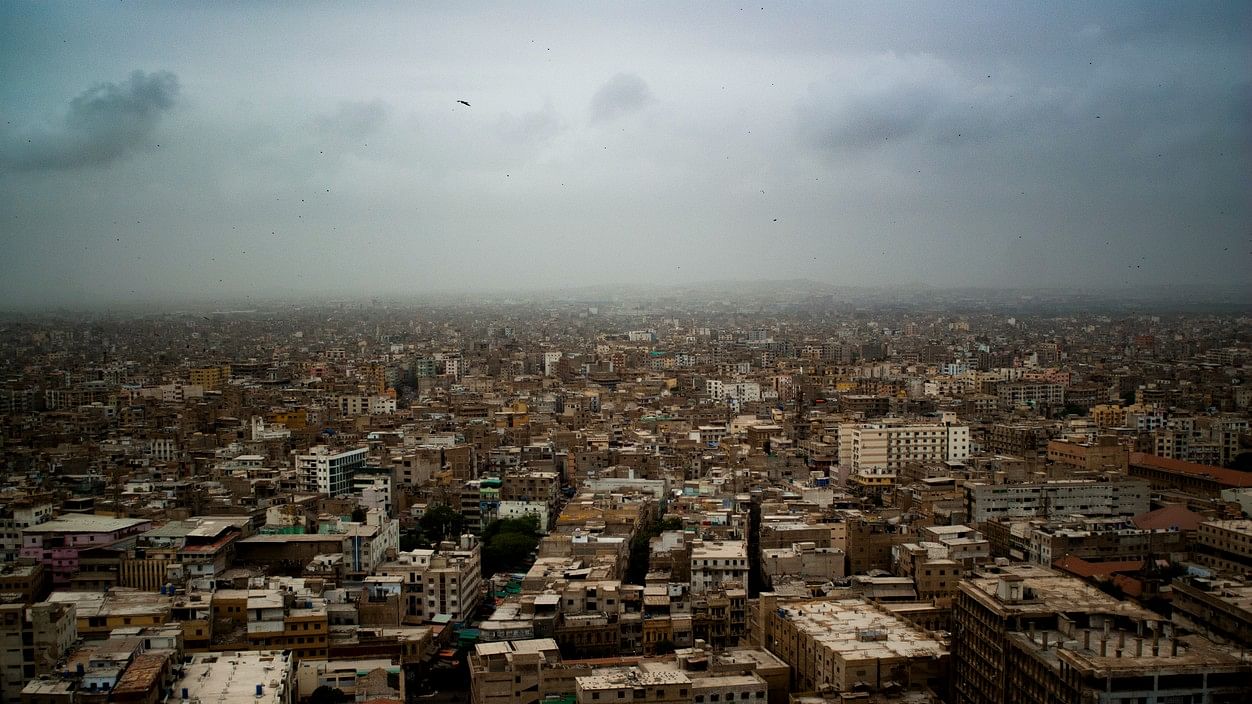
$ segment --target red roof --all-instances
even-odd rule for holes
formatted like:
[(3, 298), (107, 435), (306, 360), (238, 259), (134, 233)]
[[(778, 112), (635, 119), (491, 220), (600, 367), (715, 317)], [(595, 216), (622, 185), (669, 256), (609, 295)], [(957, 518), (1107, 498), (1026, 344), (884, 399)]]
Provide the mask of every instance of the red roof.
[(1207, 519), (1203, 516), (1188, 509), (1182, 505), (1170, 505), (1159, 509), (1135, 516), (1131, 520), (1138, 529), (1153, 530), (1175, 528), (1182, 531), (1196, 531), (1199, 524)]
[(1140, 560), (1097, 562), (1091, 562), (1076, 556), (1067, 556), (1053, 562), (1053, 566), (1060, 570), (1080, 577), (1087, 578), (1096, 576), (1105, 577), (1120, 572), (1133, 572), (1144, 568), (1144, 561)]
[(1210, 479), (1222, 485), (1234, 488), (1252, 487), (1252, 473), (1172, 459), (1144, 453), (1131, 453), (1129, 462), (1131, 466), (1141, 466), (1167, 472)]

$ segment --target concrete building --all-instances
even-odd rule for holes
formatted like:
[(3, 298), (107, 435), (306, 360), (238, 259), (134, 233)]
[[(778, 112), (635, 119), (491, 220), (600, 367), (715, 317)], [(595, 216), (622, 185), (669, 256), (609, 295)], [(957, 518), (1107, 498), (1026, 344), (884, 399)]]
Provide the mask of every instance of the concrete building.
[(830, 600), (783, 600), (773, 593), (761, 593), (756, 614), (757, 642), (792, 667), (791, 691), (809, 691), (826, 690), (849, 693), (855, 690), (874, 691), (893, 688), (939, 688), (947, 667), (948, 651), (938, 638), (870, 602), (858, 599)]
[(970, 438), (968, 426), (947, 422), (940, 424), (894, 424), (884, 423), (862, 424), (844, 424), (839, 427), (839, 462), (854, 472), (870, 468), (900, 469), (909, 464), (950, 461), (963, 461), (970, 456)]
[(1201, 564), (1218, 571), (1239, 575), (1252, 575), (1252, 519), (1220, 520), (1200, 523), (1197, 530), (1194, 548), (1194, 559)]
[(45, 602), (28, 607), (20, 604), (0, 604), (0, 702), (17, 702), (27, 682), (40, 675), (52, 673), (60, 659), (77, 639), (77, 625), (74, 605)]
[(1003, 517), (1065, 516), (1074, 514), (1092, 516), (1132, 516), (1147, 512), (1150, 507), (1150, 488), (1144, 480), (1119, 479), (1115, 480), (1062, 480), (1016, 484), (989, 484), (974, 482), (964, 485), (968, 519), (976, 524)]
[(364, 469), (368, 452), (368, 448), (359, 448), (339, 451), (335, 451), (325, 446), (314, 446), (306, 454), (295, 454), (295, 464), (301, 488), (305, 491), (335, 497), (351, 493), (352, 479), (357, 471)]
[(1129, 450), (1114, 436), (1101, 436), (1094, 442), (1084, 442), (1061, 439), (1055, 439), (1048, 442), (1046, 455), (1049, 462), (1064, 465), (1076, 471), (1087, 472), (1113, 472), (1125, 474), (1128, 466)]
[(1113, 518), (1094, 517), (1046, 524), (1034, 528), (1030, 533), (1029, 561), (1047, 566), (1068, 556), (1101, 562), (1157, 559), (1168, 558), (1172, 555), (1181, 557), (1189, 548), (1186, 532), (1174, 529), (1137, 529), (1132, 521), (1123, 517)]
[(1154, 489), (1176, 490), (1207, 498), (1219, 498), (1223, 490), (1252, 488), (1252, 473), (1161, 457), (1145, 453), (1131, 453), (1127, 472), (1130, 477), (1138, 477), (1149, 481)]
[(1188, 629), (1198, 631), (1217, 642), (1231, 644), (1245, 649), (1252, 648), (1252, 583), (1242, 580), (1216, 579), (1197, 577), (1184, 577), (1172, 581), (1171, 615), (1173, 622)]
[(51, 520), (56, 512), (56, 506), (52, 496), (48, 494), (36, 494), (32, 495), (13, 495), (0, 497), (0, 562), (12, 562), (17, 559), (22, 547), (22, 532), (25, 528)]
[(1199, 636), (1184, 636), (1156, 614), (1126, 602), (1120, 602), (1079, 580), (1041, 567), (1017, 566), (971, 578), (962, 584), (954, 618), (952, 701), (962, 704), (1004, 704), (1020, 702), (1094, 702), (1245, 701), (1251, 668)]
[(729, 584), (736, 584), (742, 587), (746, 587), (749, 568), (746, 542), (733, 540), (721, 541), (692, 540), (691, 545), (691, 594), (701, 594), (707, 590)]
[(1038, 408), (1042, 406), (1060, 407), (1065, 403), (1065, 388), (1062, 384), (1025, 381), (1000, 383), (996, 388), (996, 392), (1001, 408), (1008, 410), (1023, 406)]
[(79, 568), (79, 558), (82, 551), (113, 544), (125, 538), (145, 532), (152, 527), (151, 521), (140, 519), (127, 519), (81, 514), (68, 514), (45, 522), (22, 529), (22, 541), (21, 557), (41, 562), (51, 572), (54, 587), (66, 587)]
[(462, 535), (458, 543), (444, 542), (437, 551), (422, 549), (398, 553), (396, 560), (380, 564), (375, 571), (379, 575), (398, 576), (402, 578), (403, 619), (406, 625), (419, 625), (428, 623), (438, 615), (447, 615), (455, 622), (469, 619), (477, 609), (482, 597), (481, 545), (475, 535)]
[(173, 702), (228, 702), (247, 701), (253, 704), (294, 704), (292, 655), (281, 651), (230, 651), (189, 655), (187, 661), (179, 667), (180, 676), (172, 684)]

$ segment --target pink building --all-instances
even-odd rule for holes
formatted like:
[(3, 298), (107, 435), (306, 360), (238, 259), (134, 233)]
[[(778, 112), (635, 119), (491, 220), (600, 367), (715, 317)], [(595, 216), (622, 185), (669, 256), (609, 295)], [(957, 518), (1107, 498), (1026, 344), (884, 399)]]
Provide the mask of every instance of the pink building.
[(79, 554), (82, 550), (110, 545), (128, 537), (142, 533), (152, 528), (151, 521), (140, 519), (125, 519), (91, 515), (69, 514), (22, 530), (21, 557), (33, 559), (42, 563), (52, 576), (54, 587), (66, 586), (79, 567)]

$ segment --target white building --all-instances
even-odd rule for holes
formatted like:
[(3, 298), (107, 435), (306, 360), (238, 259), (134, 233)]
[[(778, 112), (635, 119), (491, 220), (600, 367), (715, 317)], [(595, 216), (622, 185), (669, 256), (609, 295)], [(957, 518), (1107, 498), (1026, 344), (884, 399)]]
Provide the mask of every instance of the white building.
[(734, 540), (720, 541), (693, 540), (692, 545), (690, 574), (692, 594), (699, 594), (728, 582), (733, 582), (746, 589), (748, 574), (747, 542)]
[(414, 625), (426, 623), (439, 614), (449, 614), (454, 622), (468, 619), (472, 616), (481, 600), (482, 577), (481, 572), (481, 545), (475, 536), (467, 534), (460, 537), (459, 543), (445, 543), (438, 552), (431, 550), (416, 550), (399, 553), (396, 560), (379, 565), (375, 573), (382, 575), (401, 575), (404, 579), (405, 623)]
[(497, 517), (502, 520), (520, 518), (530, 515), (534, 516), (538, 519), (541, 530), (550, 525), (548, 506), (547, 502), (511, 500), (512, 501), (500, 501), (497, 510)]
[(545, 351), (543, 354), (543, 363), (544, 375), (550, 377), (555, 375), (558, 364), (562, 357), (562, 352), (558, 351)]
[(839, 429), (839, 461), (854, 471), (874, 467), (898, 470), (910, 464), (931, 462), (964, 461), (970, 457), (970, 432), (968, 426), (946, 422), (935, 424), (857, 423), (842, 424)]
[(325, 446), (315, 446), (305, 454), (296, 454), (295, 465), (302, 488), (306, 491), (324, 494), (328, 496), (340, 496), (351, 492), (351, 481), (356, 472), (365, 466), (368, 451), (365, 447), (335, 452)]

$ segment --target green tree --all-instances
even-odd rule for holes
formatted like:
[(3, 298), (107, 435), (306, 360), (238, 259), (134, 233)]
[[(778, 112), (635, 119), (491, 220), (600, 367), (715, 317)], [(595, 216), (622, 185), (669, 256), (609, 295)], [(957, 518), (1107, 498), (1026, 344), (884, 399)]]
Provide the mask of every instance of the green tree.
[(323, 685), (315, 689), (310, 696), (308, 700), (308, 704), (343, 704), (351, 699), (340, 689)]
[(487, 558), (499, 569), (511, 569), (526, 563), (537, 547), (539, 541), (537, 537), (520, 533), (509, 532), (496, 535), (487, 545)]
[(486, 577), (499, 572), (512, 571), (519, 567), (529, 564), (531, 554), (536, 550), (541, 536), (538, 518), (532, 514), (517, 518), (501, 519), (492, 522), (483, 530), (483, 572)]
[(463, 515), (446, 504), (439, 504), (428, 508), (418, 521), (424, 534), (434, 543), (461, 535), (464, 529), (465, 520)]

